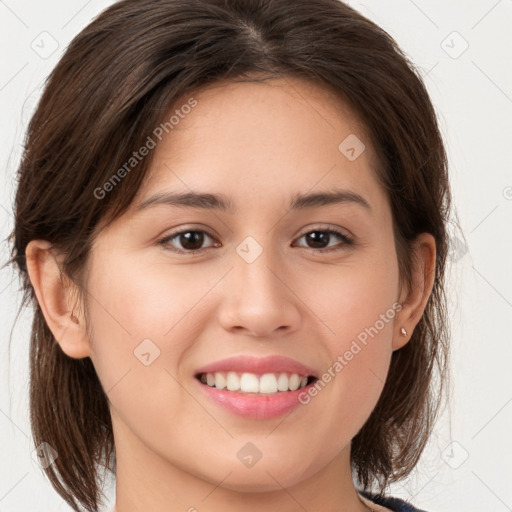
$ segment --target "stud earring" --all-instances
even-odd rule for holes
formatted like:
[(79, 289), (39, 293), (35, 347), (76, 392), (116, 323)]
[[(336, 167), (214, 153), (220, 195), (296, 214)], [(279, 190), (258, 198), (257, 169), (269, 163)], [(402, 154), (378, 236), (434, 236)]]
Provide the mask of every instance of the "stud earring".
[(403, 327), (401, 327), (400, 332), (402, 336), (407, 336), (407, 332), (405, 328)]

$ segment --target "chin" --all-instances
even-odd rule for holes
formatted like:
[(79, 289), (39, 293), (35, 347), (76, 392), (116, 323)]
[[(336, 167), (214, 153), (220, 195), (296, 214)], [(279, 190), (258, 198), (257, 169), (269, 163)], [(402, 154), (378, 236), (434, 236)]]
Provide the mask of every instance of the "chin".
[(238, 492), (251, 493), (282, 491), (283, 487), (292, 487), (298, 484), (316, 471), (313, 467), (302, 467), (295, 464), (290, 464), (291, 460), (287, 460), (283, 454), (283, 458), (275, 460), (269, 459), (265, 462), (261, 458), (253, 467), (245, 467), (242, 463), (233, 464), (232, 461), (223, 467), (218, 466), (218, 470), (215, 475), (210, 475), (210, 480), (216, 484), (222, 480), (221, 487)]

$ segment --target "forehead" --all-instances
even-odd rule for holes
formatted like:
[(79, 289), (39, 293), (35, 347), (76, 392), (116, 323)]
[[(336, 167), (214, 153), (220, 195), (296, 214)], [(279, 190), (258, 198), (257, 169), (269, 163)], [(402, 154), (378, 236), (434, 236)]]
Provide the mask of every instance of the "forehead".
[[(287, 191), (293, 195), (315, 187), (323, 189), (342, 186), (346, 188), (376, 188), (374, 169), (375, 157), (364, 127), (356, 115), (332, 89), (301, 79), (287, 78), (260, 82), (226, 82), (203, 88), (177, 100), (167, 116), (173, 123), (169, 123), (155, 149), (152, 165), (146, 180), (138, 194), (138, 204), (150, 194), (167, 189), (189, 192), (200, 190), (224, 191), (230, 197), (243, 196), (254, 201), (269, 200), (271, 191)], [(346, 153), (347, 142), (357, 150), (356, 158)], [(193, 108), (181, 108), (192, 100), (196, 103)]]

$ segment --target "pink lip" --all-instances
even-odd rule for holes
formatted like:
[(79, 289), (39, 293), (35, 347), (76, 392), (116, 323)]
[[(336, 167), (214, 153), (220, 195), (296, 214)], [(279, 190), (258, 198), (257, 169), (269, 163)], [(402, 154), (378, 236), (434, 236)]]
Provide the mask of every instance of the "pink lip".
[(201, 368), (196, 371), (196, 375), (203, 373), (209, 373), (233, 371), (242, 373), (247, 372), (258, 374), (283, 372), (288, 373), (296, 373), (302, 376), (311, 376), (318, 377), (316, 371), (294, 360), (284, 356), (270, 356), (259, 358), (248, 356), (236, 356), (212, 363)]
[(314, 381), (305, 387), (294, 391), (279, 392), (269, 395), (252, 395), (226, 390), (220, 390), (202, 383), (198, 380), (195, 380), (205, 394), (219, 405), (232, 412), (240, 416), (253, 419), (268, 419), (277, 417), (291, 411), (300, 405), (299, 396), (307, 396), (309, 388), (317, 381)]
[[(314, 385), (314, 381), (304, 388), (293, 391), (280, 392), (264, 395), (248, 394), (225, 390), (220, 390), (202, 383), (199, 379), (195, 379), (205, 394), (219, 405), (236, 414), (245, 417), (255, 419), (270, 419), (284, 414), (301, 405), (299, 398), (302, 394), (306, 395), (310, 386)], [(282, 356), (270, 356), (262, 358), (243, 356), (237, 356), (209, 364), (199, 369), (196, 374), (234, 371), (242, 373), (249, 372), (257, 374), (272, 373), (296, 373), (302, 376), (310, 376), (317, 377), (316, 371), (292, 359)]]

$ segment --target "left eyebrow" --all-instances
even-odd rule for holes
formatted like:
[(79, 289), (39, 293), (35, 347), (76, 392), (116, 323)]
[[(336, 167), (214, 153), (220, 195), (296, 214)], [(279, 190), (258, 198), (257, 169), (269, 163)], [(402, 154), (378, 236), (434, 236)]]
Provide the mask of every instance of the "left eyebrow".
[[(235, 209), (231, 199), (221, 194), (203, 193), (189, 192), (191, 193), (158, 193), (141, 202), (136, 208), (139, 211), (151, 206), (164, 204), (171, 206), (182, 206), (194, 208), (213, 210), (232, 211)], [(289, 207), (290, 210), (296, 210), (326, 206), (330, 204), (353, 204), (360, 205), (371, 212), (372, 208), (368, 201), (358, 193), (348, 190), (333, 190), (333, 191), (304, 194), (295, 194), (292, 198)]]
[(302, 209), (314, 207), (319, 207), (331, 204), (348, 203), (352, 203), (361, 206), (370, 211), (373, 209), (370, 204), (364, 197), (357, 193), (349, 190), (332, 190), (334, 191), (313, 193), (301, 195), (297, 194), (293, 197), (290, 205), (290, 209)]

